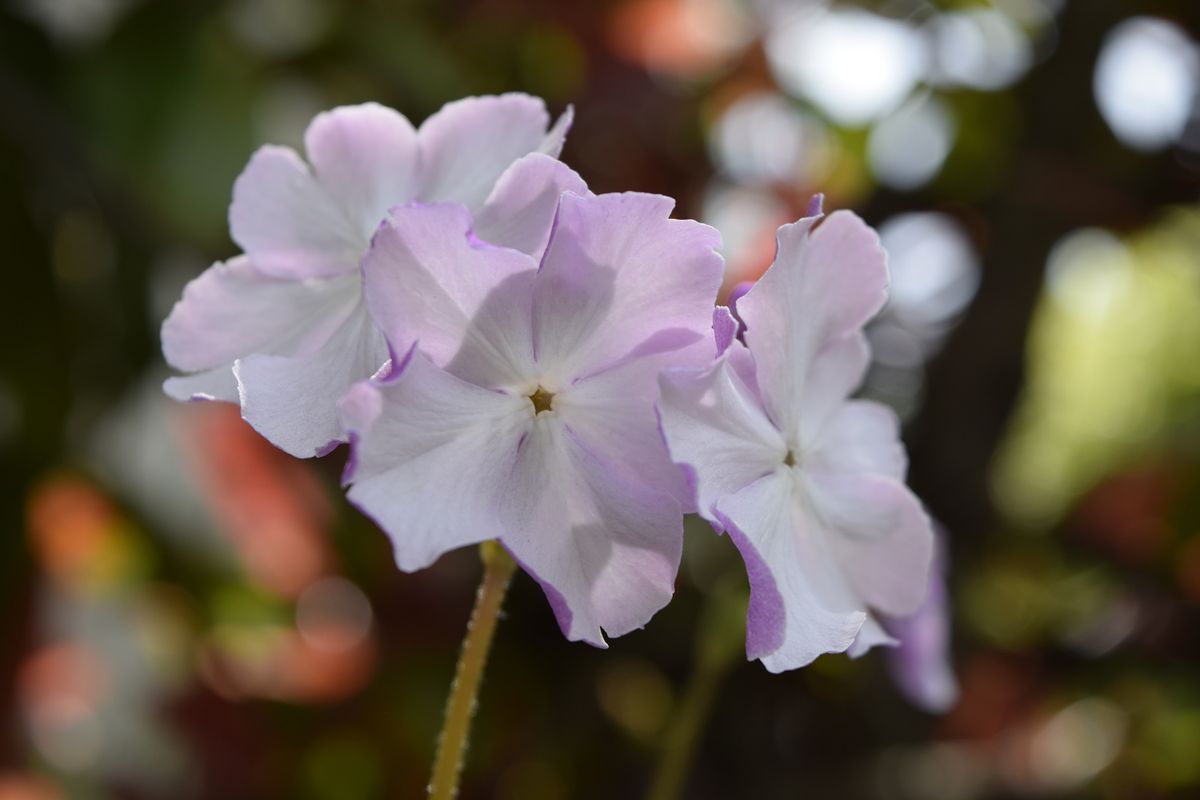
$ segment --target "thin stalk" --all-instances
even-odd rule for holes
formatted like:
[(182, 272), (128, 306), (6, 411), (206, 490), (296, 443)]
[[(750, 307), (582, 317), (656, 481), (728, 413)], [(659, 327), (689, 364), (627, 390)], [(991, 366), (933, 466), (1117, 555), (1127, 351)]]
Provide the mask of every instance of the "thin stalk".
[(653, 781), (646, 800), (676, 800), (682, 795), (701, 736), (709, 719), (715, 699), (723, 681), (738, 660), (744, 638), (744, 623), (747, 599), (741, 580), (725, 576), (707, 597), (699, 621), (699, 629), (694, 649), (694, 658), (692, 674), (666, 735)]
[(457, 665), (455, 677), (451, 687), (428, 790), (430, 800), (452, 800), (457, 796), (463, 760), (477, 703), (478, 690), (489, 653), (500, 610), (516, 567), (512, 558), (496, 542), (485, 542), (480, 549), (484, 571)]
[(647, 796), (648, 800), (675, 800), (680, 797), (691, 768), (700, 736), (710, 715), (714, 699), (726, 671), (704, 668), (693, 673), (680, 704), (680, 709), (672, 721), (651, 788)]

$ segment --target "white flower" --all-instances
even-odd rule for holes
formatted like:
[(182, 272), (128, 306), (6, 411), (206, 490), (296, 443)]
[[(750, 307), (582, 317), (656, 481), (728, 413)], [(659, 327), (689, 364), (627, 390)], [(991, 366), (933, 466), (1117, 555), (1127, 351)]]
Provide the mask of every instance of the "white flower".
[(388, 359), (387, 345), (365, 311), (359, 262), (390, 207), (409, 202), (457, 201), (475, 212), (477, 236), (536, 255), (544, 245), (559, 194), (565, 189), (584, 190), (580, 178), (556, 159), (571, 118), (570, 111), (548, 132), (549, 117), (540, 99), (510, 93), (504, 96), (469, 98), (448, 104), (416, 130), (402, 114), (376, 104), (339, 108), (317, 115), (306, 132), (305, 145), (311, 168), (290, 148), (267, 146), (257, 151), (236, 183), (230, 213), (231, 234), (245, 254), (212, 267), (192, 282), (162, 327), (163, 352), (169, 365), (191, 374), (166, 381), (165, 391), (178, 399), (239, 401), (244, 418), (277, 446), (298, 457), (320, 456), (346, 439), (336, 413), (336, 401), (354, 382), (373, 375)]
[(933, 540), (929, 519), (903, 482), (907, 464), (894, 414), (876, 403), (848, 400), (870, 361), (861, 326), (885, 303), (887, 277), (885, 255), (873, 231), (849, 211), (813, 216), (779, 229), (776, 262), (737, 305), (747, 345), (733, 339), (731, 319), (717, 329), (724, 351), (709, 369), (668, 371), (661, 378), (660, 422), (672, 456), (693, 477), (699, 513), (730, 535), (744, 558), (751, 584), (746, 651), (773, 672), (804, 666), (821, 653), (847, 651), (856, 656), (874, 644), (893, 643), (874, 618), (874, 610), (898, 616), (915, 611), (926, 593)]

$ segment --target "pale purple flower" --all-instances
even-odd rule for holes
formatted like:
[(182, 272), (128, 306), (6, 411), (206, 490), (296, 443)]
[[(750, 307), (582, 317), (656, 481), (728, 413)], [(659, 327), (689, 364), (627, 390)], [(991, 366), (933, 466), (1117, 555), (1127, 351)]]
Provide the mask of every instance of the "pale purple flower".
[(928, 594), (916, 612), (908, 616), (883, 618), (884, 627), (899, 642), (888, 654), (888, 666), (894, 682), (909, 701), (929, 713), (939, 714), (948, 711), (958, 699), (959, 689), (951, 661), (950, 605), (945, 581), (945, 536), (939, 536), (932, 569)]
[(859, 655), (873, 645), (894, 643), (875, 619), (876, 612), (900, 616), (914, 611), (925, 597), (933, 541), (928, 517), (903, 483), (907, 465), (894, 414), (879, 404), (848, 399), (860, 382), (870, 359), (861, 327), (886, 301), (886, 258), (873, 231), (849, 211), (821, 217), (817, 205), (814, 215), (779, 229), (776, 262), (737, 305), (746, 344), (733, 337), (738, 328), (730, 316), (717, 329), (721, 354), (708, 369), (668, 371), (661, 378), (660, 423), (672, 457), (693, 478), (699, 513), (731, 537), (745, 561), (751, 585), (746, 651), (773, 672), (799, 667), (830, 651)]
[(671, 199), (637, 193), (594, 196), (565, 193), (560, 202), (549, 244), (541, 261), (517, 251), (484, 245), (473, 238), (469, 210), (457, 205), (410, 206), (393, 210), (364, 260), (367, 305), (392, 348), (396, 370), (354, 387), (341, 403), (352, 444), (348, 497), (389, 533), (401, 569), (421, 569), (452, 548), (496, 538), (543, 587), (566, 637), (604, 647), (604, 632), (614, 637), (640, 627), (672, 597), (682, 538), (681, 508), (692, 495), (661, 441), (654, 409), (659, 371), (668, 366), (700, 366), (714, 358), (710, 318), (722, 271), (717, 232), (696, 222), (670, 219)]
[(566, 189), (583, 190), (580, 178), (555, 159), (571, 120), (570, 110), (548, 132), (549, 117), (541, 100), (516, 93), (500, 96), (469, 98), (448, 104), (416, 130), (400, 113), (374, 103), (340, 108), (317, 115), (304, 135), (309, 164), (290, 148), (267, 145), (256, 152), (235, 184), (229, 215), (232, 237), (245, 254), (215, 265), (189, 284), (162, 329), (163, 352), (169, 365), (192, 374), (167, 380), (164, 388), (173, 398), (239, 401), (244, 418), (278, 447), (301, 458), (322, 454), (344, 439), (335, 403), (353, 382), (373, 375), (389, 358), (384, 338), (365, 313), (359, 262), (389, 207), (413, 201), (456, 201), (476, 212), (476, 234), (483, 239), (537, 254), (544, 243), (559, 194)]

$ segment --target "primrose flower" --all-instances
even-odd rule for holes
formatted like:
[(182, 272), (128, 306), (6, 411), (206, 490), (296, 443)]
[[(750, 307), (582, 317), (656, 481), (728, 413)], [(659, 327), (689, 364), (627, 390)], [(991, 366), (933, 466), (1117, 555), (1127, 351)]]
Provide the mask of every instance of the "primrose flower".
[(613, 637), (643, 626), (672, 596), (682, 543), (681, 507), (692, 495), (661, 440), (654, 409), (659, 371), (668, 366), (701, 366), (714, 358), (710, 319), (722, 271), (717, 232), (696, 222), (670, 219), (671, 199), (636, 193), (593, 196), (563, 194), (548, 244), (541, 261), (515, 250), (483, 245), (471, 234), (471, 214), (462, 206), (444, 204), (394, 208), (363, 262), (368, 307), (394, 352), (392, 373), (358, 384), (340, 403), (352, 445), (348, 497), (389, 534), (401, 569), (423, 568), (450, 549), (495, 538), (544, 589), (565, 636), (605, 647), (602, 630)]
[(353, 382), (372, 376), (389, 358), (385, 341), (368, 316), (363, 302), (360, 260), (390, 207), (415, 200), (460, 202), (476, 213), (476, 234), (489, 241), (535, 253), (543, 246), (560, 192), (584, 186), (577, 175), (556, 160), (572, 115), (566, 112), (548, 132), (549, 117), (540, 99), (509, 93), (501, 96), (469, 98), (448, 104), (416, 130), (400, 113), (374, 103), (338, 108), (318, 115), (306, 130), (305, 147), (311, 166), (289, 147), (265, 146), (256, 152), (235, 184), (229, 215), (232, 237), (245, 254), (215, 265), (191, 282), (162, 327), (163, 352), (169, 364), (189, 375), (168, 379), (164, 388), (173, 398), (239, 401), (243, 417), (275, 445), (297, 457), (320, 456), (344, 440), (335, 403)]
[(777, 257), (767, 273), (736, 303), (746, 345), (736, 339), (737, 323), (728, 314), (717, 330), (720, 355), (708, 369), (667, 371), (661, 378), (660, 423), (672, 457), (693, 478), (699, 513), (731, 537), (745, 561), (751, 585), (746, 652), (774, 672), (806, 665), (821, 653), (847, 651), (856, 656), (875, 644), (895, 643), (876, 621), (875, 612), (900, 616), (915, 611), (925, 595), (933, 542), (929, 518), (903, 483), (907, 465), (894, 414), (879, 404), (847, 399), (860, 382), (870, 359), (861, 327), (884, 303), (887, 283), (886, 258), (874, 232), (854, 214), (842, 211), (822, 218), (818, 199), (811, 216), (779, 229)]

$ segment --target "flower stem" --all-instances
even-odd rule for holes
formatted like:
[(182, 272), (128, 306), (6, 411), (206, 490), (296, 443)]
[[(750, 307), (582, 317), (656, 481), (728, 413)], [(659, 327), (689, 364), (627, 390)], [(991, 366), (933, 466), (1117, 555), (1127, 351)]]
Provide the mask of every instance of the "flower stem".
[(675, 800), (681, 796), (704, 724), (710, 713), (717, 689), (724, 672), (710, 669), (699, 669), (693, 673), (681, 702), (681, 707), (671, 725), (650, 791), (647, 796), (648, 800)]
[(652, 784), (646, 800), (676, 800), (681, 796), (703, 730), (722, 682), (737, 661), (742, 648), (746, 602), (745, 590), (740, 581), (724, 576), (708, 596), (699, 621), (699, 630), (694, 649), (692, 674), (666, 737)]
[(463, 759), (477, 702), (478, 689), (487, 660), (501, 607), (517, 565), (497, 542), (484, 542), (480, 549), (484, 571), (457, 665), (455, 677), (449, 695), (428, 790), (430, 800), (451, 800), (457, 796)]

